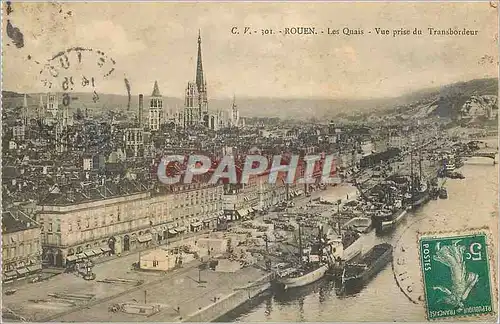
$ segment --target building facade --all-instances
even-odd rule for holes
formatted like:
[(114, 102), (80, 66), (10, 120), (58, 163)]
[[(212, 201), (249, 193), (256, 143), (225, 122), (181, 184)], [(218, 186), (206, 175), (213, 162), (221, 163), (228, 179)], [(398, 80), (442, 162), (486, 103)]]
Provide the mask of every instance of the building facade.
[(124, 138), (125, 146), (125, 150), (127, 157), (144, 157), (144, 148), (145, 144), (144, 141), (144, 132), (143, 128), (139, 127), (135, 127), (133, 128), (129, 128), (125, 129)]
[(2, 264), (3, 282), (7, 282), (23, 278), (29, 275), (34, 274), (40, 271), (42, 267), (42, 261), (41, 230), (38, 224), (29, 216), (19, 210), (10, 210), (2, 212)]
[(161, 126), (163, 115), (163, 99), (159, 90), (157, 81), (155, 81), (153, 90), (152, 94), (150, 98), (149, 117), (149, 129), (152, 131), (158, 131)]
[(205, 184), (192, 184), (172, 187), (170, 193), (155, 194), (147, 192), (76, 204), (39, 206), (37, 218), (42, 229), (43, 260), (49, 265), (62, 267), (82, 259), (99, 257), (103, 255), (116, 254), (148, 247), (153, 244), (165, 244), (168, 238), (176, 235), (216, 227), (217, 219), (222, 213), (222, 199), (223, 189), (221, 185), (216, 186)]

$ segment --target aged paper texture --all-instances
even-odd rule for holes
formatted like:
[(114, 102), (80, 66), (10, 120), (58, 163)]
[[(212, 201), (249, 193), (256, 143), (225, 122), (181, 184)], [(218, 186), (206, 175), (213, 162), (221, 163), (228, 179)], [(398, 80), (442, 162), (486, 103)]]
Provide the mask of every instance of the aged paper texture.
[(193, 2), (6, 2), (2, 2), (2, 319), (6, 322), (361, 322), (496, 321), (498, 312), (498, 2)]

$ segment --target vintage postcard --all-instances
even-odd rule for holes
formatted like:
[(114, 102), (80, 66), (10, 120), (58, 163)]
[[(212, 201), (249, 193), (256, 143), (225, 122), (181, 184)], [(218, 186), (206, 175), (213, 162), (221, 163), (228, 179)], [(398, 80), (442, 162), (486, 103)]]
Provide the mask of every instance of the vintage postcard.
[(498, 23), (498, 1), (454, 2), (41, 2), (3, 1), (2, 10), (2, 320), (6, 322), (384, 322), (469, 321), (496, 322), (498, 318)]

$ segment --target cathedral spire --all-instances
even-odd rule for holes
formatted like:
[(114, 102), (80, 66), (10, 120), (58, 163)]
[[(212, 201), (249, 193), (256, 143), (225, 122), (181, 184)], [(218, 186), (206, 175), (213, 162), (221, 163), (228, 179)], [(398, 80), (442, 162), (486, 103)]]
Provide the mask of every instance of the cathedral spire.
[(201, 33), (199, 29), (198, 42), (198, 51), (197, 62), (196, 79), (196, 83), (198, 91), (199, 92), (203, 92), (205, 87), (203, 72), (202, 60), (201, 43)]
[(154, 86), (154, 88), (151, 96), (154, 97), (161, 97), (161, 93), (160, 93), (157, 81), (155, 81)]

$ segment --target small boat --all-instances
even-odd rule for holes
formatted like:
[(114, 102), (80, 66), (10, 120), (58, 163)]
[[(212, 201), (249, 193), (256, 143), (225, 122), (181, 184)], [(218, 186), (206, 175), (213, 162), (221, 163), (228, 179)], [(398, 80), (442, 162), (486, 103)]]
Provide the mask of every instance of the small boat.
[(321, 197), (319, 200), (320, 205), (321, 204), (330, 205), (334, 205), (335, 203), (331, 201), (325, 199)]
[(442, 187), (444, 188), (440, 188), (439, 193), (439, 198), (442, 199), (447, 199), (448, 197), (446, 188)]
[(6, 290), (3, 292), (7, 295), (12, 295), (18, 290), (14, 289), (8, 289), (10, 290)]
[(371, 229), (372, 224), (372, 220), (370, 218), (362, 217), (357, 217), (353, 218), (343, 225), (342, 229), (347, 229), (351, 228), (358, 232), (363, 233), (368, 233)]
[(366, 282), (383, 269), (384, 266), (392, 260), (393, 246), (387, 243), (383, 243), (374, 246), (371, 250), (361, 257), (360, 261), (356, 263), (347, 263), (342, 274), (342, 286), (345, 291), (352, 291), (361, 288)]
[(448, 177), (452, 179), (463, 179), (465, 178), (461, 173), (457, 172), (450, 172), (452, 173), (448, 173)]

